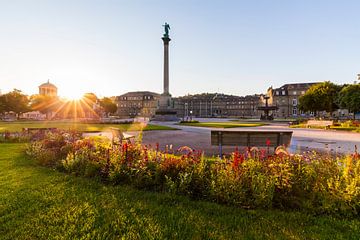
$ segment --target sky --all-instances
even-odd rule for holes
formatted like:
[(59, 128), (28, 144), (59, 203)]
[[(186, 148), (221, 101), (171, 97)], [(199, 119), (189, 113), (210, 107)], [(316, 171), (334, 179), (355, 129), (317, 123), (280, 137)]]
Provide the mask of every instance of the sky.
[(25, 0), (0, 0), (0, 90), (4, 93), (16, 88), (28, 94), (38, 93), (38, 86), (48, 80), (58, 86), (59, 96), (73, 96), (87, 92), (93, 92), (99, 96), (116, 96), (131, 91), (152, 91), (160, 93), (163, 91), (163, 44), (161, 38), (164, 31), (162, 25), (167, 21), (170, 25), (170, 93), (174, 96), (207, 92), (219, 92), (236, 95), (248, 95), (258, 93), (265, 93), (269, 86), (279, 87), (283, 84), (301, 82), (312, 82), (328, 80), (340, 84), (353, 82), (360, 71), (360, 1), (310, 0), (233, 0), (172, 0), (167, 1), (145, 0), (141, 1), (133, 0), (63, 0), (59, 1)]

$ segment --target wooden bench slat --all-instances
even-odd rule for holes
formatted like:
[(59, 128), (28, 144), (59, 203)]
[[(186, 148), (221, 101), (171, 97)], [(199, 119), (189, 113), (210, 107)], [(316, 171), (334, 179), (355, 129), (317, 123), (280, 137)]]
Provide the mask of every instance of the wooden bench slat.
[(282, 145), (289, 146), (291, 141), (292, 131), (226, 131), (212, 130), (211, 133), (211, 145), (226, 146), (246, 146), (250, 147), (254, 146), (263, 147), (276, 147)]

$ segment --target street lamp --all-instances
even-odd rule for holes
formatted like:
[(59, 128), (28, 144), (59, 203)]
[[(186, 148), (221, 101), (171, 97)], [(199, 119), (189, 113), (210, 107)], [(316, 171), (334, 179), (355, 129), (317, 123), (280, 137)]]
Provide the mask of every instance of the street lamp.
[(186, 122), (185, 117), (187, 118), (188, 114), (187, 115), (188, 109), (188, 103), (185, 103), (184, 108), (184, 122), (185, 120)]

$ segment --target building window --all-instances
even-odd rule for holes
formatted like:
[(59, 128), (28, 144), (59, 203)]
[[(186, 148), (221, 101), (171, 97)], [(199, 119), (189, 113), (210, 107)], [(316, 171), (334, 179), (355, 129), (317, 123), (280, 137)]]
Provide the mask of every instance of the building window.
[(279, 95), (279, 91), (276, 91), (276, 95)]
[(293, 91), (293, 95), (296, 95), (298, 93), (295, 91)]
[(293, 108), (292, 113), (292, 114), (296, 116), (297, 114), (297, 108)]
[(292, 104), (293, 106), (297, 106), (297, 99), (292, 99)]
[(282, 93), (282, 95), (285, 95), (285, 90), (283, 90)]

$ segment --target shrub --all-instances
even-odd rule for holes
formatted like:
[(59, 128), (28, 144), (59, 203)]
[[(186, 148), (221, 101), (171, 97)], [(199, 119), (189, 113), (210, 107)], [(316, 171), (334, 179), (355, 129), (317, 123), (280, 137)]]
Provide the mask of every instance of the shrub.
[(142, 145), (138, 142), (134, 144), (125, 143), (120, 146), (111, 146), (110, 141), (104, 138), (70, 139), (67, 133), (54, 133), (47, 135), (45, 139), (33, 142), (28, 148), (27, 153), (35, 158), (43, 165), (61, 166), (64, 171), (80, 176), (97, 177), (112, 184), (128, 184), (140, 189), (166, 191), (191, 197), (197, 199), (201, 199), (239, 206), (245, 208), (273, 208), (300, 209), (314, 213), (323, 213), (357, 215), (360, 210), (360, 158), (358, 153), (341, 158), (334, 158), (327, 155), (321, 155), (314, 152), (301, 155), (289, 155), (283, 147), (277, 148), (274, 155), (269, 155), (254, 147), (242, 154), (237, 149), (231, 156), (222, 159), (216, 158), (209, 159), (205, 158), (202, 152), (196, 152), (188, 147), (182, 147), (174, 154), (170, 148), (164, 152)]
[(68, 132), (60, 130), (54, 130), (46, 133), (42, 139), (34, 141), (29, 144), (27, 148), (26, 153), (34, 158), (42, 165), (58, 167), (61, 163), (61, 160), (67, 157), (68, 153), (72, 150), (74, 146), (73, 143), (80, 138), (81, 134), (74, 132)]

